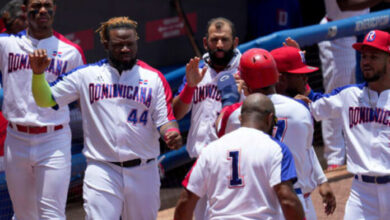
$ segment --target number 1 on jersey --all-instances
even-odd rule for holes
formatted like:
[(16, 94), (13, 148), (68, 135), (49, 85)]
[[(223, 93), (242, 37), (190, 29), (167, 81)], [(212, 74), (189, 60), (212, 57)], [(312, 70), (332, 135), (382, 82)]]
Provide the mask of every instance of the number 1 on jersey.
[(243, 181), (243, 180), (239, 175), (240, 151), (230, 151), (229, 154), (228, 160), (231, 160), (231, 166), (232, 164), (231, 170), (232, 172), (230, 177), (229, 178), (230, 184), (229, 182), (229, 187), (240, 187), (244, 186)]

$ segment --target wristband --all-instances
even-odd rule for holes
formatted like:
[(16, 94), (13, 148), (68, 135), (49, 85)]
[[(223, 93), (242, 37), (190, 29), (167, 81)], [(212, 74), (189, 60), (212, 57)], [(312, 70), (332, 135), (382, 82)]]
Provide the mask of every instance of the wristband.
[(167, 129), (165, 133), (172, 131), (175, 131), (180, 134), (180, 130), (177, 128), (174, 127)]
[(186, 83), (183, 89), (179, 95), (181, 101), (187, 104), (190, 104), (192, 101), (192, 97), (195, 91), (196, 87), (191, 87)]
[(174, 131), (178, 133), (179, 134), (180, 134), (180, 130), (177, 128), (173, 127), (168, 129), (165, 131), (164, 138), (164, 140), (167, 140), (166, 135), (168, 132)]

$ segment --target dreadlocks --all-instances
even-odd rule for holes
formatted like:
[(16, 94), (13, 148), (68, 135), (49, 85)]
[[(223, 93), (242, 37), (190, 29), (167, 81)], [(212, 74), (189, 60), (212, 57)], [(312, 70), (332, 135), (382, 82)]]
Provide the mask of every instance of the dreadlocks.
[(105, 22), (102, 22), (100, 27), (95, 31), (98, 32), (100, 36), (101, 43), (107, 42), (109, 39), (109, 31), (113, 29), (121, 28), (125, 28), (132, 29), (134, 30), (137, 36), (137, 39), (139, 39), (137, 32), (135, 31), (138, 25), (136, 21), (132, 20), (127, 17), (114, 17)]

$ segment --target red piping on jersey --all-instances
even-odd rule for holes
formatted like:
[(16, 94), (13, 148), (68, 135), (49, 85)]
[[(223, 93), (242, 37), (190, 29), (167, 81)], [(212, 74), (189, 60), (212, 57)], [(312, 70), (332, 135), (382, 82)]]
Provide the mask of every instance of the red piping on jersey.
[(223, 113), (223, 115), (221, 121), (221, 127), (217, 134), (219, 138), (223, 136), (225, 133), (226, 128), (228, 120), (231, 114), (238, 108), (242, 105), (242, 102), (238, 103), (236, 103), (232, 105), (226, 107), (222, 109), (221, 114)]
[(187, 184), (188, 186), (190, 176), (197, 162), (197, 160), (196, 160), (190, 170), (187, 174), (182, 182), (183, 187), (187, 188)]
[(150, 66), (144, 62), (138, 59), (137, 64), (143, 68), (147, 69), (154, 72), (158, 74), (159, 77), (162, 82), (166, 99), (167, 115), (169, 121), (175, 120), (175, 118), (173, 114), (173, 111), (171, 103), (172, 103), (172, 94), (171, 89), (163, 74), (159, 71)]
[(59, 40), (76, 48), (79, 52), (82, 57), (83, 63), (86, 64), (86, 61), (83, 51), (79, 45), (74, 43), (59, 33), (55, 31), (53, 31), (53, 35), (59, 39)]

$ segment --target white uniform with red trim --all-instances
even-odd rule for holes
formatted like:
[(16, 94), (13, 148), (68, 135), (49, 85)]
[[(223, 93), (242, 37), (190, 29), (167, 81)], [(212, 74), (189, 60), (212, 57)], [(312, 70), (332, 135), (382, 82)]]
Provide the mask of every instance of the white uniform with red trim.
[[(297, 194), (301, 201), (304, 209), (307, 220), (316, 219), (315, 211), (310, 196), (310, 194), (318, 185), (328, 181), (322, 170), (312, 145), (314, 128), (312, 119), (309, 110), (301, 103), (288, 97), (277, 94), (268, 95), (274, 105), (278, 122), (274, 128), (273, 135), (279, 140), (288, 146), (292, 153), (293, 154), (297, 171), (298, 181), (294, 184)], [(241, 103), (237, 103), (226, 107), (222, 110), (223, 116), (218, 127), (218, 134), (220, 137), (240, 127), (239, 117), (241, 110)]]
[[(160, 180), (156, 162), (156, 158), (160, 154), (159, 141), (160, 134), (158, 128), (174, 119), (171, 106), (172, 95), (169, 85), (161, 73), (139, 60), (134, 67), (119, 74), (117, 70), (109, 64), (106, 59), (94, 64), (78, 68), (62, 76), (51, 85), (52, 94), (58, 104), (63, 106), (75, 100), (80, 99), (82, 114), (85, 145), (83, 152), (87, 159), (87, 167), (84, 179), (83, 193), (85, 202), (84, 206), (88, 219), (119, 219), (121, 214), (123, 219), (155, 219), (160, 205), (159, 192)], [(138, 160), (142, 163), (129, 167), (122, 167), (109, 162), (122, 162)]]
[[(347, 170), (356, 175), (352, 184), (351, 193), (346, 206), (345, 215), (345, 219), (388, 219), (390, 215), (390, 118), (390, 90), (382, 91), (378, 96), (378, 93), (368, 88), (366, 83), (362, 84), (343, 87), (335, 90), (330, 95), (326, 95), (311, 104), (310, 108), (316, 120), (321, 120), (327, 118), (341, 118), (339, 123), (343, 125), (343, 130), (346, 134)], [(375, 176), (380, 176), (375, 182)]]
[[(191, 158), (196, 158), (204, 147), (212, 141), (216, 140), (217, 136), (215, 132), (215, 121), (222, 107), (220, 91), (218, 91), (217, 84), (218, 75), (226, 73), (236, 74), (240, 62), (241, 54), (238, 49), (235, 49), (233, 57), (225, 70), (218, 73), (211, 67), (206, 64), (208, 68), (203, 79), (197, 86), (193, 96), (190, 111), (191, 109), (191, 124), (187, 139), (186, 148)], [(207, 52), (203, 57), (204, 61), (210, 58)], [(186, 82), (184, 78), (184, 83), (179, 89), (178, 94), (183, 89)]]
[[(357, 43), (355, 35), (350, 37), (339, 38), (331, 41), (323, 41), (318, 44), (322, 70), (323, 80), (323, 85), (326, 93), (330, 93), (333, 89), (350, 84), (355, 83), (356, 61), (356, 53), (351, 44)], [(327, 161), (328, 165), (332, 164), (341, 165), (345, 163), (345, 142), (342, 133), (342, 127), (338, 119), (331, 119), (322, 121), (322, 133), (325, 146), (324, 152), (324, 156)], [(341, 11), (337, 4), (337, 0), (324, 0), (326, 11), (326, 16), (321, 20), (321, 24), (325, 24), (329, 22), (369, 13), (369, 9), (367, 9), (356, 11)]]
[(206, 196), (209, 203), (209, 207), (206, 214), (206, 219), (230, 219), (234, 220), (243, 219), (284, 219), (280, 205), (273, 187), (282, 182), (290, 180), (296, 181), (294, 161), (291, 153), (285, 145), (272, 139), (269, 135), (257, 129), (242, 127), (209, 144), (202, 152), (193, 168), (186, 177), (182, 184), (189, 190), (200, 197)]
[(2, 111), (10, 125), (7, 130), (7, 137), (5, 143), (5, 165), (7, 185), (13, 203), (16, 219), (40, 219), (44, 218), (57, 219), (65, 219), (65, 208), (71, 168), (71, 134), (69, 126), (69, 111), (67, 105), (57, 110), (38, 107), (32, 95), (31, 86), (32, 73), (29, 63), (28, 54), (37, 49), (46, 49), (49, 56), (52, 60), (45, 74), (49, 82), (56, 80), (59, 75), (85, 63), (84, 55), (80, 48), (55, 31), (51, 37), (41, 40), (33, 39), (25, 30), (16, 35), (0, 34), (0, 69), (2, 73), (4, 96)]

